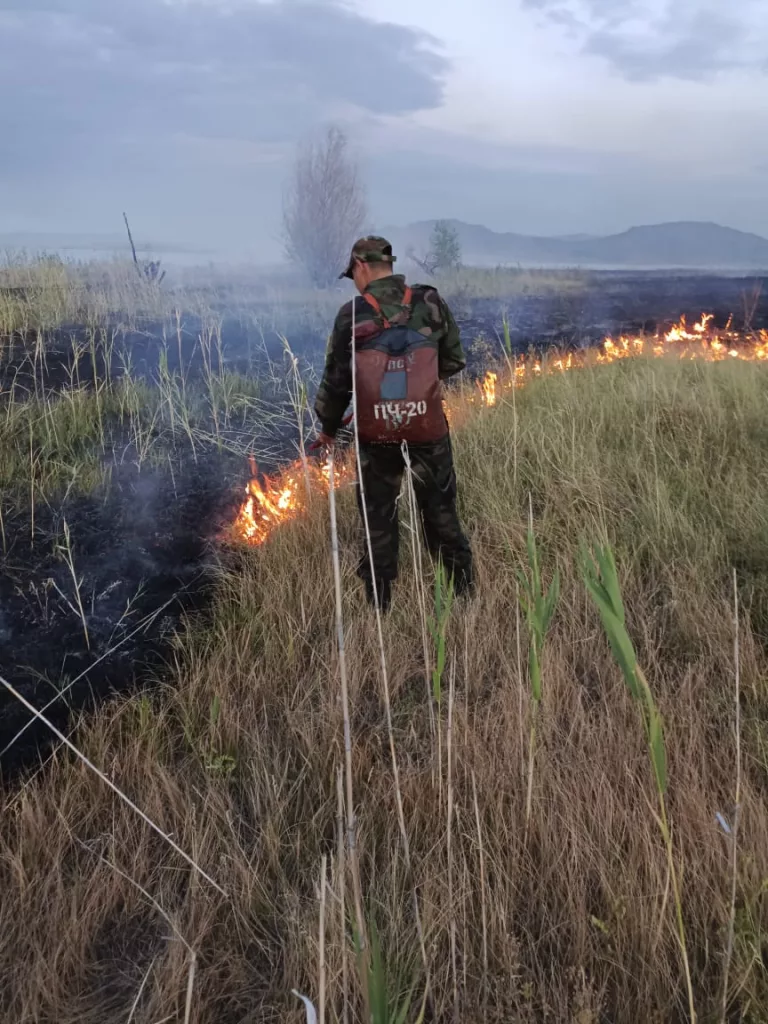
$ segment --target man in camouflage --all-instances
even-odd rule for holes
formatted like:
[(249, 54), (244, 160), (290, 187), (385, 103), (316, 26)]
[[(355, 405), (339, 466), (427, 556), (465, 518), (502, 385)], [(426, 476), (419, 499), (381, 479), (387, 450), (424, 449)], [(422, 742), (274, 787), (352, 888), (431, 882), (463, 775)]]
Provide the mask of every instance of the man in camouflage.
[[(394, 275), (392, 247), (384, 238), (369, 236), (355, 243), (347, 269), (339, 277), (351, 278), (366, 301), (355, 299), (345, 304), (337, 315), (327, 350), (325, 370), (314, 407), (321, 426), (318, 442), (331, 446), (352, 397), (353, 317), (357, 339), (377, 316), (374, 306), (378, 306), (382, 317), (393, 319), (402, 314), (404, 298), (408, 293), (404, 275)], [(398, 572), (398, 525), (397, 504), (406, 463), (401, 443), (369, 443), (360, 441), (360, 468), (362, 495), (358, 483), (358, 503), (362, 517), (364, 500), (370, 534), (375, 574), (371, 572), (369, 553), (365, 544), (357, 573), (365, 582), (368, 601), (374, 603), (377, 595), (381, 608), (389, 608), (392, 584)], [(421, 516), (425, 540), (432, 555), (441, 558), (453, 580), (456, 593), (466, 592), (474, 586), (471, 548), (461, 528), (456, 509), (457, 487), (447, 420), (441, 438), (429, 444), (408, 444), (415, 494)], [(407, 326), (436, 342), (439, 379), (444, 380), (461, 371), (466, 365), (458, 328), (446, 303), (433, 286), (413, 285)]]

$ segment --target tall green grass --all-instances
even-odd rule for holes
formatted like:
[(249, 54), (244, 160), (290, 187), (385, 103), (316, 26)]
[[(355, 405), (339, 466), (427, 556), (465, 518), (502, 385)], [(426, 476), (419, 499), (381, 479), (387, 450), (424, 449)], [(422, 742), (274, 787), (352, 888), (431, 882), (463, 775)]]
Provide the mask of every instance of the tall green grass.
[(519, 570), (519, 579), (522, 590), (520, 597), (529, 628), (529, 653), (528, 660), (530, 691), (530, 715), (526, 810), (526, 829), (530, 821), (533, 789), (535, 749), (538, 719), (542, 698), (542, 658), (545, 638), (553, 617), (559, 596), (559, 574), (555, 572), (549, 589), (545, 591), (542, 581), (531, 511), (526, 539), (529, 576)]
[(646, 677), (638, 663), (636, 654), (626, 626), (625, 614), (615, 562), (610, 547), (599, 548), (593, 553), (582, 551), (582, 573), (588, 590), (598, 610), (614, 656), (621, 670), (630, 694), (639, 707), (658, 799), (659, 809), (657, 820), (666, 849), (675, 905), (678, 934), (685, 975), (691, 1024), (695, 1024), (696, 1016), (680, 890), (666, 800), (668, 782), (666, 750), (661, 717)]

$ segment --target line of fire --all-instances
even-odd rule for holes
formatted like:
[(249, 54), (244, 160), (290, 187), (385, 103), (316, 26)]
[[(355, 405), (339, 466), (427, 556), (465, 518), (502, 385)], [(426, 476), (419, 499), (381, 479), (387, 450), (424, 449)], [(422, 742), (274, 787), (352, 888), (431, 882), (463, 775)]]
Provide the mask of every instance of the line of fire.
[[(661, 357), (669, 356), (692, 360), (721, 361), (732, 359), (751, 361), (768, 361), (768, 329), (746, 334), (733, 330), (730, 321), (719, 331), (713, 324), (714, 316), (706, 313), (696, 323), (688, 326), (685, 316), (663, 334), (607, 337), (601, 347), (555, 354), (547, 358), (517, 358), (504, 370), (488, 370), (479, 382), (469, 400), (478, 400), (486, 406), (495, 406), (505, 391), (524, 385), (542, 374), (563, 372), (592, 364), (603, 365), (622, 359), (642, 356)], [(327, 490), (329, 486), (329, 466), (312, 459), (299, 458), (271, 477), (260, 474), (252, 462), (252, 477), (246, 487), (246, 496), (233, 527), (234, 537), (251, 545), (260, 545), (268, 539), (275, 529), (302, 514), (313, 489)], [(337, 465), (336, 484), (344, 484), (354, 478), (354, 465), (348, 457)], [(446, 405), (446, 412), (450, 419), (450, 406)]]

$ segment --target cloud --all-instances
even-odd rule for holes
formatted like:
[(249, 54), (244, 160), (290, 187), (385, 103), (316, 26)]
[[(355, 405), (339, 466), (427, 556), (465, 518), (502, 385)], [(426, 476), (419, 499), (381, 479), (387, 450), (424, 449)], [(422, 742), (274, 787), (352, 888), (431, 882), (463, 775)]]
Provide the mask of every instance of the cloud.
[[(0, 74), (0, 94), (14, 99), (0, 105), (0, 137), (15, 140), (10, 159), (33, 174), (54, 161), (63, 173), (79, 163), (95, 160), (114, 167), (127, 150), (147, 155), (174, 136), (198, 139), (235, 140), (243, 145), (292, 143), (342, 108), (355, 107), (374, 115), (406, 113), (440, 104), (446, 61), (437, 51), (436, 40), (424, 33), (392, 24), (376, 24), (332, 0), (278, 0), (274, 2), (206, 3), (199, 0), (0, 0), (0, 34), (4, 43)], [(0, 175), (13, 171), (7, 162)]]
[[(137, 235), (227, 251), (246, 249), (279, 255), (281, 195), (297, 142), (333, 120), (347, 127), (370, 191), (371, 217), (380, 224), (451, 215), (533, 233), (618, 230), (632, 223), (685, 218), (717, 219), (767, 232), (768, 216), (758, 163), (765, 165), (768, 135), (759, 72), (768, 51), (768, 0), (537, 0), (477, 0), (472, 8), (428, 0), (236, 0), (1, 0), (0, 136), (5, 143), (0, 169), (0, 232), (120, 232), (125, 208)], [(690, 81), (703, 73), (712, 81)]]
[(708, 80), (720, 72), (749, 69), (768, 72), (768, 10), (762, 0), (745, 0), (729, 5), (720, 0), (549, 0), (523, 0), (525, 6), (538, 11), (561, 28), (567, 36), (578, 40), (584, 52), (607, 59), (624, 77), (634, 80), (646, 80), (664, 77), (693, 80)]

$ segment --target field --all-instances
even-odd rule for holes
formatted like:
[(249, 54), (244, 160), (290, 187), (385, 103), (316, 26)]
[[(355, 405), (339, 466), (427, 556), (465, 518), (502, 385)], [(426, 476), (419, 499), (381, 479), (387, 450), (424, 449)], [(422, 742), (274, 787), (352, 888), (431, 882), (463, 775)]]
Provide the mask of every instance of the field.
[[(210, 293), (176, 319), (179, 295), (137, 288), (96, 308), (89, 290), (47, 308), (27, 281), (5, 323), (0, 468), (2, 677), (50, 718), (90, 764), (58, 740), (52, 746), (13, 696), (1, 703), (5, 774), (0, 781), (0, 1016), (16, 1024), (304, 1021), (294, 989), (309, 996), (328, 1021), (362, 1021), (365, 989), (373, 1000), (386, 977), (387, 1024), (428, 1021), (664, 1023), (691, 1019), (685, 964), (698, 1021), (768, 1022), (768, 366), (760, 359), (688, 359), (672, 349), (604, 362), (582, 351), (578, 368), (560, 374), (549, 358), (522, 388), (505, 387), (514, 369), (488, 328), (475, 358), (496, 358), (493, 404), (468, 379), (449, 395), (463, 516), (476, 551), (478, 594), (445, 610), (403, 500), (402, 575), (380, 637), (354, 573), (359, 541), (354, 495), (347, 481), (337, 489), (351, 746), (346, 758), (327, 487), (317, 486), (302, 510), (254, 547), (232, 533), (253, 456), (266, 466), (296, 455), (308, 367), (257, 343), (252, 313)], [(628, 631), (663, 725), (669, 846), (665, 842), (654, 765), (643, 732), (644, 711), (632, 697), (584, 579), (581, 544), (609, 544), (616, 559)], [(534, 640), (520, 600), (532, 572), (526, 544), (529, 516), (545, 592), (559, 577), (559, 597), (549, 629)], [(530, 311), (549, 294), (554, 319), (598, 299), (579, 282), (534, 280), (503, 301)], [(381, 955), (369, 978), (354, 956), (357, 863), (366, 936)], [(528, 673), (534, 647), (541, 655), (541, 701), (534, 701)], [(756, 302), (739, 342), (758, 346)], [(356, 815), (357, 857), (344, 841), (349, 810)], [(477, 281), (469, 281), (463, 301), (489, 302)]]

